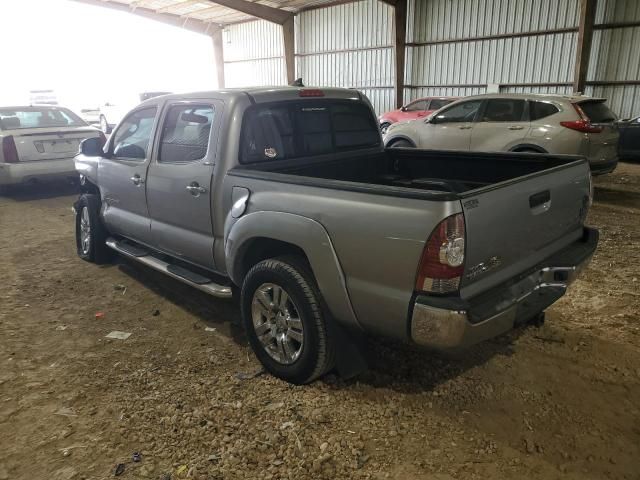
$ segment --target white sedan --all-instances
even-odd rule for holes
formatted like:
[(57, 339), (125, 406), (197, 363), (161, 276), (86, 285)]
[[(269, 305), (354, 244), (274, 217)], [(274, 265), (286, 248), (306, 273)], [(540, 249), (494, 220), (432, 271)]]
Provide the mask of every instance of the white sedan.
[(81, 140), (92, 137), (101, 137), (104, 141), (104, 135), (97, 129), (90, 126), (77, 115), (68, 109), (55, 106), (16, 106), (14, 107), (0, 107), (0, 187), (34, 182), (43, 179), (66, 178), (77, 178), (73, 157), (77, 154)]

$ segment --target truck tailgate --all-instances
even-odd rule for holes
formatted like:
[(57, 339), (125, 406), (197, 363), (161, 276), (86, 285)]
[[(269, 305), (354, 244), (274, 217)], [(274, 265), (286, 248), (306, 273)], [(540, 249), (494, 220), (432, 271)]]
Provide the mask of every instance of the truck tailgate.
[(461, 297), (468, 298), (517, 276), (577, 239), (582, 235), (582, 226), (588, 210), (590, 191), (590, 175), (588, 163), (582, 159), (565, 165), (552, 168), (467, 193), (462, 200), (465, 219), (466, 237), (465, 273), (461, 283)]

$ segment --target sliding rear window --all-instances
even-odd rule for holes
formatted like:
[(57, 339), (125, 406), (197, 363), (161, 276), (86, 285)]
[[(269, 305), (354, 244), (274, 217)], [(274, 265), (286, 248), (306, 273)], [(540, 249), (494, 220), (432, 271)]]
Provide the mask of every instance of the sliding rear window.
[(347, 101), (315, 100), (306, 100), (270, 105), (257, 105), (246, 111), (243, 126), (240, 163), (251, 163), (311, 156), (378, 146), (380, 145), (379, 131), (370, 110), (365, 104)]
[(607, 106), (604, 101), (588, 101), (584, 102), (580, 102), (579, 106), (587, 116), (592, 123), (610, 123), (616, 121), (617, 117)]

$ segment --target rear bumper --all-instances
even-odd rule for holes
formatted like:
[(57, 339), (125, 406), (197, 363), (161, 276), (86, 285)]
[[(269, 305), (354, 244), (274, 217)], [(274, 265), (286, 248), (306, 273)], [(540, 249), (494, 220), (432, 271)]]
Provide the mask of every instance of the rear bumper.
[(519, 321), (526, 320), (541, 312), (560, 298), (590, 260), (597, 246), (598, 240), (598, 230), (585, 228), (583, 238), (549, 258), (524, 274), (470, 300), (419, 295), (415, 300), (411, 317), (410, 331), (412, 340), (417, 344), (439, 350), (448, 350), (468, 346), (492, 338), (509, 330)]
[(45, 160), (17, 163), (0, 163), (0, 185), (13, 185), (25, 183), (31, 180), (50, 179), (70, 177), (77, 176), (73, 157), (53, 160)]

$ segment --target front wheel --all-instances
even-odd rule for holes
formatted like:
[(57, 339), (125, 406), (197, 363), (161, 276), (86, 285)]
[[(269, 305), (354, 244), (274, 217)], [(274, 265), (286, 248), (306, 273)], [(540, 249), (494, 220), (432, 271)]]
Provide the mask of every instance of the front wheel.
[(250, 344), (260, 362), (272, 375), (294, 384), (304, 384), (312, 382), (330, 370), (334, 365), (334, 345), (322, 306), (322, 300), (311, 272), (302, 259), (291, 256), (265, 260), (257, 264), (248, 272), (242, 285), (241, 300), (242, 318)]
[(387, 122), (383, 122), (385, 123), (380, 124), (380, 130), (382, 135), (384, 135), (386, 134), (388, 129), (391, 124), (392, 123)]
[(105, 244), (108, 234), (99, 217), (100, 205), (100, 201), (96, 195), (88, 194), (83, 194), (75, 204), (76, 216), (76, 244), (78, 256), (84, 260), (95, 263), (105, 263), (110, 260), (112, 256), (111, 251)]

